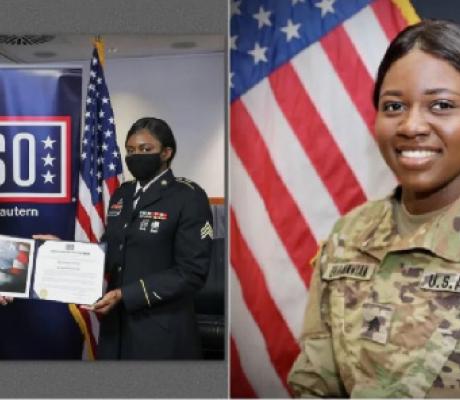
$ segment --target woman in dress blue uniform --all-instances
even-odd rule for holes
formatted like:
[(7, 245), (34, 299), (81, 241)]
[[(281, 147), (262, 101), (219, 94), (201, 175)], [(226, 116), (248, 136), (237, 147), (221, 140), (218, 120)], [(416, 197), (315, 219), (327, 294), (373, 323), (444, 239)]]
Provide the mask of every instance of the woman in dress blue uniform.
[(184, 178), (176, 178), (169, 167), (176, 152), (176, 143), (170, 127), (163, 120), (154, 118), (142, 118), (135, 122), (128, 132), (125, 145), (127, 153), (126, 163), (135, 180), (123, 184), (112, 196), (109, 207), (107, 227), (104, 239), (107, 243), (106, 271), (109, 277), (107, 293), (91, 308), (102, 316), (97, 357), (101, 359), (187, 359), (200, 358), (200, 346), (198, 330), (194, 312), (193, 295), (205, 284), (210, 260), (212, 236), (212, 217), (206, 193), (196, 184)]

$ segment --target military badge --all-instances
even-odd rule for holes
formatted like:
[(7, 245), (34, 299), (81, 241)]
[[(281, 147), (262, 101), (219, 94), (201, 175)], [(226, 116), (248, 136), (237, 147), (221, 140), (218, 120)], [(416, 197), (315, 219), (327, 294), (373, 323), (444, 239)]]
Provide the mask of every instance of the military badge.
[(164, 212), (154, 211), (149, 211), (141, 210), (139, 213), (139, 217), (142, 218), (158, 220), (167, 220), (168, 218), (168, 214)]
[(123, 207), (123, 199), (121, 199), (116, 203), (111, 205), (108, 211), (107, 216), (110, 217), (115, 217), (120, 215)]
[(394, 312), (394, 308), (392, 306), (385, 304), (379, 304), (365, 303), (363, 306), (363, 321), (361, 329), (360, 337), (366, 339), (382, 344), (386, 344), (388, 339), (391, 323), (392, 316)]
[(205, 225), (202, 227), (200, 232), (201, 234), (201, 239), (205, 239), (208, 235), (210, 239), (213, 239), (213, 229), (209, 221), (206, 221)]
[(150, 231), (152, 233), (157, 233), (159, 229), (160, 223), (159, 221), (154, 220), (153, 222), (152, 220)]
[(167, 220), (168, 216), (168, 214), (163, 212), (158, 212), (154, 211), (153, 214), (152, 218), (156, 220)]
[(139, 230), (144, 231), (146, 231), (149, 223), (149, 220), (147, 219), (143, 219), (140, 224), (139, 229)]

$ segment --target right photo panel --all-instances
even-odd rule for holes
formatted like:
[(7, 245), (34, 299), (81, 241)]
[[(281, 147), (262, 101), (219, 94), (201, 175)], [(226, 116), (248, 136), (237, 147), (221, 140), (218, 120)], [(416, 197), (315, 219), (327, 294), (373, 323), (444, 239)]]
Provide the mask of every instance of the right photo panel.
[(376, 398), (460, 398), (460, 110), (460, 3), (446, 0), (230, 0), (229, 64), (229, 186), (230, 388), (231, 398), (347, 397)]

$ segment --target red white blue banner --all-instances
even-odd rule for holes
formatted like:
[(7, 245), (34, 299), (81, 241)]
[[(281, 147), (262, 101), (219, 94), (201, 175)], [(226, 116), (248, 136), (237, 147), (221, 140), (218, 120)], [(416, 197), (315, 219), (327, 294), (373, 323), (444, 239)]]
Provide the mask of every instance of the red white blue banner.
[[(45, 67), (15, 66), (0, 69), (0, 234), (29, 238), (34, 234), (44, 233), (53, 234), (67, 240), (73, 240), (74, 236), (79, 165), (82, 98), (82, 69), (73, 67)], [(5, 327), (0, 334), (0, 359), (81, 359), (82, 334), (67, 305), (48, 301), (14, 299), (13, 303), (0, 309), (0, 326)]]
[(0, 69), (0, 233), (26, 237), (38, 232), (53, 233), (64, 239), (73, 239), (78, 175), (81, 108), (82, 76), (81, 68), (14, 67)]

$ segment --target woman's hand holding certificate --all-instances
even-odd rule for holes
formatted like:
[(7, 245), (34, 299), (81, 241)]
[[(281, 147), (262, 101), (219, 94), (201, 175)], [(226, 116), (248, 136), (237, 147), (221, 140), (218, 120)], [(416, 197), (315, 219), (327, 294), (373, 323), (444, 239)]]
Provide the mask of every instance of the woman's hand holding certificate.
[(80, 307), (88, 310), (93, 311), (99, 314), (104, 315), (106, 314), (121, 301), (122, 297), (122, 293), (121, 289), (115, 289), (106, 293), (104, 296), (91, 306), (82, 306)]

